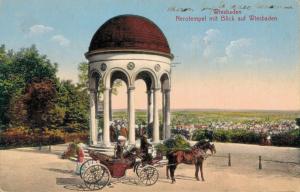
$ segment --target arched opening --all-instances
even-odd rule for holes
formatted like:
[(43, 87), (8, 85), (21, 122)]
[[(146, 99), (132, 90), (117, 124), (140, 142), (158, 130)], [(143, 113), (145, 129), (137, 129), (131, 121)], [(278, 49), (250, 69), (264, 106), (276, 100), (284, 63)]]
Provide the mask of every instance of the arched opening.
[(142, 109), (142, 111), (136, 111), (136, 137), (138, 138), (145, 134), (150, 138), (153, 137), (153, 90), (156, 86), (156, 81), (155, 77), (153, 73), (147, 70), (142, 70), (136, 74), (135, 80), (134, 85), (135, 83), (136, 92), (135, 92), (137, 100), (140, 102), (135, 106), (140, 106)]
[(116, 142), (119, 135), (121, 135), (127, 138), (128, 138), (128, 118), (129, 120), (128, 114), (128, 110), (125, 110), (125, 114), (123, 109), (128, 109), (128, 107), (127, 90), (129, 86), (129, 79), (128, 75), (124, 72), (119, 70), (114, 70), (116, 71), (111, 72), (110, 81), (109, 102), (109, 110), (110, 132), (110, 142)]
[(162, 91), (165, 90), (170, 89), (170, 82), (169, 77), (167, 73), (163, 73), (165, 74), (161, 75), (160, 82), (161, 80), (161, 87)]
[(135, 126), (135, 133), (136, 139), (140, 139), (143, 134), (147, 134), (148, 136), (148, 129), (147, 110), (147, 105), (148, 107), (147, 99), (147, 83), (143, 79), (139, 79), (135, 81)]

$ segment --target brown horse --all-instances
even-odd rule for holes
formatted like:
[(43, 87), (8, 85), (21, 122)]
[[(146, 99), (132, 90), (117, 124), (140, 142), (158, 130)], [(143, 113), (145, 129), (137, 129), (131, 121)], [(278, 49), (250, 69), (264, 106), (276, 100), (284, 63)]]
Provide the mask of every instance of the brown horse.
[(206, 153), (209, 149), (213, 155), (216, 151), (214, 144), (206, 140), (202, 140), (197, 143), (193, 146), (191, 150), (185, 151), (182, 150), (172, 151), (167, 154), (168, 164), (166, 169), (167, 173), (167, 177), (169, 180), (169, 173), (168, 173), (170, 170), (171, 179), (173, 184), (176, 181), (174, 176), (177, 165), (181, 163), (190, 164), (194, 164), (195, 166), (195, 176), (198, 181), (200, 180), (198, 175), (199, 169), (200, 169), (202, 181), (204, 181), (203, 170), (203, 162), (207, 157), (208, 156)]

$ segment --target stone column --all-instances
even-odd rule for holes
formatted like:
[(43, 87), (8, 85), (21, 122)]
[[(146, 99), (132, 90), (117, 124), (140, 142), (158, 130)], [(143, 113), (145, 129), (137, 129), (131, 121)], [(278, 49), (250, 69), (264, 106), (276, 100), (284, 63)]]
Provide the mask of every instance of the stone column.
[(153, 126), (153, 143), (159, 143), (159, 112), (158, 107), (159, 109), (158, 105), (159, 107), (158, 101), (158, 97), (160, 89), (154, 89), (153, 92), (154, 90), (153, 96), (154, 106), (153, 113), (154, 111)]
[(148, 124), (147, 129), (148, 129), (147, 132), (148, 137), (149, 137), (149, 133), (150, 129), (153, 129), (153, 90), (151, 89), (150, 88), (147, 92), (147, 126)]
[(165, 133), (166, 139), (167, 139), (171, 137), (171, 128), (170, 126), (171, 122), (171, 118), (170, 103), (170, 89), (166, 90), (165, 91), (165, 106), (166, 110), (165, 111), (166, 115), (165, 113), (166, 117), (165, 115), (166, 129), (166, 135)]
[(96, 129), (97, 129), (96, 126), (96, 103), (95, 99), (96, 91), (91, 89), (90, 92), (90, 145), (95, 145), (97, 144)]
[(109, 125), (110, 127), (109, 114), (109, 93), (110, 89), (109, 88), (105, 88), (104, 91), (104, 97), (103, 108), (104, 106), (103, 113), (103, 119), (104, 123), (103, 132), (103, 144), (106, 146), (110, 146), (110, 132)]
[(128, 90), (128, 101), (129, 115), (128, 113), (129, 121), (129, 144), (135, 145), (135, 111), (134, 94), (134, 87), (129, 87)]
[(162, 138), (165, 139), (166, 135), (166, 106), (165, 93), (163, 89), (162, 92), (162, 119), (163, 125)]
[(98, 114), (99, 101), (98, 94), (99, 96), (98, 90), (97, 93), (96, 91), (94, 95), (95, 97), (95, 126), (96, 128), (95, 135), (97, 145), (98, 143), (99, 139), (98, 141), (99, 127), (99, 122), (98, 124), (99, 119)]
[(112, 121), (112, 87), (109, 91), (109, 120)]

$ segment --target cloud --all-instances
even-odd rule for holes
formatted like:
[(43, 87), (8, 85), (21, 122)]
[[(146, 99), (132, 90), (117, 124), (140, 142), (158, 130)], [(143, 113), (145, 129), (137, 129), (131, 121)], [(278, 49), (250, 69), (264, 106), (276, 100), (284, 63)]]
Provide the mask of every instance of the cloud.
[(34, 25), (30, 27), (29, 30), (29, 35), (35, 35), (42, 34), (50, 32), (54, 30), (52, 27), (43, 25)]
[(204, 45), (203, 53), (202, 53), (205, 58), (209, 58), (214, 57), (219, 54), (220, 51), (218, 47), (219, 47), (218, 45), (220, 44), (221, 38), (221, 32), (217, 29), (210, 29), (205, 32), (205, 35), (202, 40)]
[(251, 45), (252, 41), (251, 39), (245, 38), (240, 38), (242, 39), (235, 40), (230, 42), (228, 46), (225, 48), (225, 52), (228, 57), (233, 57), (237, 55), (238, 54), (246, 55), (246, 52), (245, 52), (250, 45)]
[(51, 38), (52, 41), (57, 43), (61, 46), (69, 46), (70, 42), (70, 40), (69, 40), (62, 35), (56, 35)]
[(222, 65), (225, 67), (229, 67), (231, 66), (236, 68), (237, 67), (247, 67), (248, 70), (252, 69), (257, 70), (268, 70), (268, 66), (271, 66), (273, 61), (272, 59), (260, 54), (257, 51), (257, 46), (253, 40), (249, 38), (241, 38), (234, 40), (230, 41), (223, 51), (224, 52), (222, 56), (216, 57), (215, 57), (214, 61), (218, 64)]
[(215, 29), (210, 29), (206, 31), (205, 34), (206, 34), (203, 39), (205, 45), (209, 45), (218, 38), (221, 34), (219, 30)]

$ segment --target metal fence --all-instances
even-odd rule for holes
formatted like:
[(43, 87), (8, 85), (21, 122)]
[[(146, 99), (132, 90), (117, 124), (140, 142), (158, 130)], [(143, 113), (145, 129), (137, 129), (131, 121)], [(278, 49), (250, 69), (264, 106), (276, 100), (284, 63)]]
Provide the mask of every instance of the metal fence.
[[(300, 167), (300, 162), (286, 161), (275, 160), (267, 159), (263, 159), (262, 156), (258, 156), (258, 168), (259, 170), (263, 169), (263, 162), (268, 162), (279, 163), (288, 164), (299, 165)], [(232, 165), (232, 157), (231, 153), (228, 153), (228, 155), (214, 155), (211, 157), (222, 158), (226, 158), (228, 162), (227, 164), (230, 168)]]

